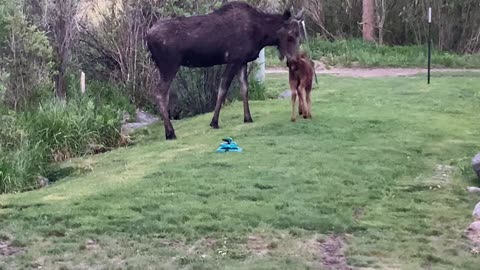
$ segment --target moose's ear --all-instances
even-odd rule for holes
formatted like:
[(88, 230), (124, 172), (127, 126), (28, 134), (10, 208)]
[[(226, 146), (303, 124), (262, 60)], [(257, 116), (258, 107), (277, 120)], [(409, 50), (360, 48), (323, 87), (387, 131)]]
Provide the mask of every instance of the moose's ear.
[(289, 20), (291, 17), (292, 16), (290, 10), (285, 10), (283, 14), (283, 19), (285, 20)]

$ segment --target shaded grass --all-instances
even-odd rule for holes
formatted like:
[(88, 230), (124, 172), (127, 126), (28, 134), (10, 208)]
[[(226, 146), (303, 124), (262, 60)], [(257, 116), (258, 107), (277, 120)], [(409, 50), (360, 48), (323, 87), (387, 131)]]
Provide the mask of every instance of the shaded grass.
[[(469, 246), (460, 233), (468, 225), (475, 200), (464, 193), (463, 186), (473, 184), (474, 175), (469, 166), (469, 159), (478, 149), (478, 125), (479, 79), (474, 77), (439, 77), (428, 87), (422, 78), (357, 79), (322, 76), (313, 94), (313, 121), (289, 122), (290, 106), (288, 100), (251, 101), (251, 108), (254, 124), (243, 124), (242, 105), (237, 101), (222, 111), (219, 131), (208, 128), (211, 113), (174, 122), (179, 140), (164, 142), (163, 127), (158, 125), (138, 135), (137, 146), (119, 149), (86, 159), (65, 162), (64, 167), (90, 167), (89, 171), (67, 177), (48, 189), (21, 194), (0, 196), (0, 227), (3, 234), (11, 235), (25, 245), (26, 253), (3, 261), (0, 267), (18, 269), (39, 261), (48, 270), (56, 266), (88, 268), (95, 266), (170, 269), (295, 269), (319, 266), (319, 251), (305, 249), (304, 242), (318, 234), (336, 233), (349, 235), (347, 255), (350, 263), (356, 266), (383, 267), (396, 265), (401, 269), (417, 269), (425, 266), (434, 269), (475, 269), (477, 259), (468, 252)], [(271, 236), (270, 255), (254, 256), (246, 243), (251, 234)], [(245, 151), (237, 154), (219, 154), (214, 152), (224, 136), (232, 136)], [(446, 182), (433, 179), (437, 163), (459, 167), (459, 172)], [(267, 86), (287, 84), (286, 75), (268, 77)], [(217, 240), (212, 246), (197, 244), (206, 238)], [(437, 183), (441, 188), (429, 189)]]
[[(328, 41), (318, 38), (313, 38), (308, 43), (302, 46), (309, 52), (309, 55), (316, 60), (321, 60), (330, 66), (357, 67), (427, 67), (427, 51), (426, 46), (413, 45), (407, 46), (388, 46), (384, 45), (380, 46), (369, 43), (365, 43), (361, 40), (356, 39), (346, 40), (337, 40), (333, 42)], [(432, 57), (431, 62), (433, 68), (480, 68), (480, 54), (467, 55), (463, 55), (451, 52), (441, 51), (434, 48), (432, 51)], [(267, 65), (273, 67), (281, 67), (286, 65), (278, 60), (276, 48), (267, 48), (266, 53)]]

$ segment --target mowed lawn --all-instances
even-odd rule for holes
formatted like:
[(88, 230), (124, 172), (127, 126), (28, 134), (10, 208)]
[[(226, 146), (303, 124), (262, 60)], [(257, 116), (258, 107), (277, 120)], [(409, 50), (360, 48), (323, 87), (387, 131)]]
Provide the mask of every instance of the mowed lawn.
[[(465, 74), (434, 76), (429, 87), (424, 77), (362, 79), (321, 76), (313, 94), (313, 119), (290, 122), (290, 100), (251, 101), (254, 124), (243, 124), (243, 111), (241, 101), (230, 105), (221, 111), (219, 131), (209, 128), (211, 113), (175, 122), (178, 140), (165, 142), (162, 123), (139, 133), (134, 146), (64, 163), (58, 173), (59, 180), (44, 190), (0, 196), (0, 243), (18, 251), (14, 256), (0, 256), (0, 269), (164, 269), (324, 269), (329, 264), (341, 269), (342, 262), (332, 262), (324, 257), (342, 253), (351, 267), (370, 269), (478, 269), (478, 256), (469, 252), (472, 245), (461, 235), (472, 220), (471, 212), (479, 197), (466, 193), (465, 186), (477, 184), (470, 166), (471, 157), (480, 149), (479, 133), (480, 77)], [(215, 152), (223, 137), (231, 136), (244, 149), (243, 153), (220, 154)], [(268, 91), (281, 92), (287, 88), (287, 74), (268, 76)]]

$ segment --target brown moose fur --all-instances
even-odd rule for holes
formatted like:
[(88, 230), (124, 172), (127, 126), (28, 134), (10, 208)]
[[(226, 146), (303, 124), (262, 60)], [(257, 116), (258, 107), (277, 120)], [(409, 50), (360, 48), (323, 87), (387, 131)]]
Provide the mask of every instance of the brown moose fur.
[(311, 109), (311, 93), (313, 81), (313, 77), (315, 73), (314, 63), (309, 59), (305, 52), (298, 52), (296, 56), (292, 58), (287, 61), (287, 65), (289, 69), (289, 81), (291, 92), (292, 109), (291, 120), (292, 122), (296, 121), (296, 112), (295, 114), (296, 101), (297, 95), (299, 100), (299, 114), (303, 116), (304, 119), (312, 118)]

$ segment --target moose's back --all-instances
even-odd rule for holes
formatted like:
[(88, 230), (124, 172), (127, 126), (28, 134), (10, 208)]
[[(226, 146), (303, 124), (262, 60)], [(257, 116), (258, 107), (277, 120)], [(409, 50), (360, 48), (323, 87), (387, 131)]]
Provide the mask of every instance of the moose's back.
[(229, 63), (242, 62), (249, 62), (256, 59), (261, 48), (261, 38), (259, 28), (260, 23), (256, 22), (256, 17), (259, 13), (251, 7), (243, 3), (237, 3), (233, 2), (207, 15), (202, 15), (186, 17), (178, 17), (157, 22), (147, 34), (147, 41), (162, 51), (164, 55), (171, 54), (178, 54), (182, 60), (180, 65), (192, 67), (210, 66)]

